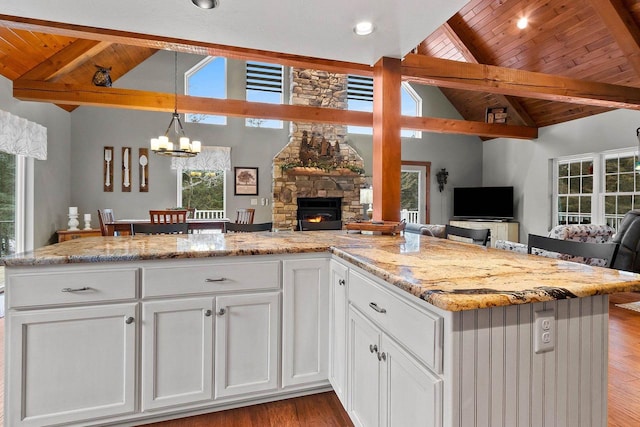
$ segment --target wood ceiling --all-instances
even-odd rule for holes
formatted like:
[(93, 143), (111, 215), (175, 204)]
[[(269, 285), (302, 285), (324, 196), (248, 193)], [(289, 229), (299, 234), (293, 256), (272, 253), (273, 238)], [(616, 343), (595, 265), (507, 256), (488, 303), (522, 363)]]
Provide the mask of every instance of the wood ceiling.
[[(471, 0), (465, 7), (424, 40), (402, 63), (403, 79), (438, 86), (466, 121), (431, 118), (403, 119), (402, 126), (434, 132), (473, 134), (486, 137), (536, 138), (538, 128), (600, 113), (615, 108), (640, 108), (640, 0)], [(179, 40), (163, 40), (149, 36), (13, 17), (0, 15), (0, 74), (14, 82), (14, 96), (20, 99), (53, 102), (69, 111), (81, 104), (163, 111), (172, 111), (173, 95), (123, 89), (91, 87), (91, 79), (98, 65), (112, 67), (111, 76), (114, 82), (160, 49), (258, 60), (358, 74), (372, 74), (371, 68), (362, 65)], [(340, 114), (308, 107), (270, 106), (240, 101), (220, 101), (180, 96), (179, 105), (181, 111), (217, 113), (240, 116), (294, 119), (314, 119), (331, 122), (344, 121), (354, 124), (369, 123), (372, 119), (369, 113)], [(507, 125), (484, 124), (487, 107), (507, 107), (508, 116)], [(522, 31), (514, 23), (524, 14), (529, 18), (529, 26)]]

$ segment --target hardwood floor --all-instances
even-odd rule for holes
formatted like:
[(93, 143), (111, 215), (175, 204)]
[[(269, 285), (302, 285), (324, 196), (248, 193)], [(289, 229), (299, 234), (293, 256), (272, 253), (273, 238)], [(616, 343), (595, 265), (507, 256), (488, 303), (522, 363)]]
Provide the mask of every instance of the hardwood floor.
[[(624, 293), (610, 296), (609, 357), (608, 427), (628, 427), (640, 425), (640, 313), (616, 307), (615, 304), (640, 301), (640, 293)], [(334, 393), (330, 392), (315, 395), (213, 413), (204, 415), (163, 422), (147, 425), (154, 427), (299, 427), (349, 427), (353, 426)], [(3, 348), (0, 352), (0, 394), (3, 393), (4, 377), (4, 319), (0, 318), (0, 344)], [(3, 399), (0, 399), (0, 425), (3, 425)]]

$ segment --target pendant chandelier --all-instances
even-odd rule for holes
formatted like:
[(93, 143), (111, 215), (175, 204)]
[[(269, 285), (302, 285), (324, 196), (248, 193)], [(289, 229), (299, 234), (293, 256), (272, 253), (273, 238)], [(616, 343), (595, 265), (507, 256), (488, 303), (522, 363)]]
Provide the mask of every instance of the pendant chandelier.
[(192, 157), (197, 155), (201, 150), (201, 141), (191, 141), (186, 135), (177, 110), (177, 52), (174, 52), (174, 59), (175, 82), (174, 89), (175, 102), (173, 115), (165, 134), (156, 138), (152, 138), (150, 142), (150, 147), (152, 151), (159, 155), (175, 157)]

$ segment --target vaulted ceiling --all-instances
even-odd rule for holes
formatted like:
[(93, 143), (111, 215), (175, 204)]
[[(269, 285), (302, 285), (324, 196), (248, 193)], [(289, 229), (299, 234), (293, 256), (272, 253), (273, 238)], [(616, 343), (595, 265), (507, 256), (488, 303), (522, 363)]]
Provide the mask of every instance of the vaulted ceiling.
[[(514, 135), (482, 126), (487, 107), (507, 107), (507, 126), (520, 137), (533, 137), (524, 128), (538, 128), (600, 113), (615, 108), (640, 108), (640, 0), (472, 0), (432, 33), (411, 52), (407, 52), (403, 68), (404, 79), (439, 86), (465, 120), (477, 124), (473, 126), (462, 126), (457, 122), (422, 122), (415, 126), (427, 130), (455, 133), (477, 134), (486, 137)], [(368, 65), (279, 53), (150, 36), (4, 15), (0, 15), (0, 74), (14, 82), (14, 96), (21, 99), (53, 102), (70, 111), (79, 105), (98, 105), (155, 110), (171, 110), (173, 103), (170, 95), (89, 88), (97, 65), (112, 67), (111, 78), (115, 81), (160, 49), (260, 60), (288, 65), (305, 66), (357, 74), (372, 74)], [(186, 109), (240, 115), (257, 113), (295, 117), (299, 112), (285, 109), (271, 110), (255, 107), (251, 112), (251, 103), (206, 105), (181, 99)], [(521, 31), (515, 23), (522, 15), (528, 18), (529, 26)], [(355, 114), (348, 117), (347, 121), (363, 123), (369, 120)], [(416, 73), (404, 72), (418, 66), (422, 68)], [(480, 86), (473, 87), (472, 80), (481, 80)], [(450, 60), (438, 62), (424, 57)]]

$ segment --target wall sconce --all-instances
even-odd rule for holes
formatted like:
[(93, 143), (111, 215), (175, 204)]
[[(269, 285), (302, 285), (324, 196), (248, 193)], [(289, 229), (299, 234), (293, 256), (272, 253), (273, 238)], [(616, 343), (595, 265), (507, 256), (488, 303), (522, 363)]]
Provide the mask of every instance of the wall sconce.
[(635, 166), (634, 168), (636, 172), (640, 172), (640, 127), (636, 129), (636, 134), (638, 141), (638, 152), (636, 158)]
[(360, 203), (363, 204), (368, 204), (368, 208), (366, 211), (366, 213), (370, 221), (372, 219), (373, 213), (372, 205), (373, 201), (373, 192), (372, 188), (361, 188), (360, 191)]
[(442, 192), (444, 188), (444, 186), (447, 182), (448, 173), (446, 170), (446, 168), (442, 168), (439, 172), (437, 172), (436, 176), (439, 188), (439, 191)]

